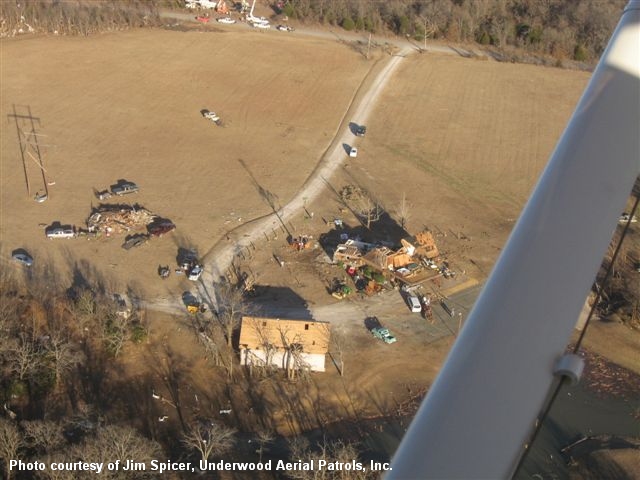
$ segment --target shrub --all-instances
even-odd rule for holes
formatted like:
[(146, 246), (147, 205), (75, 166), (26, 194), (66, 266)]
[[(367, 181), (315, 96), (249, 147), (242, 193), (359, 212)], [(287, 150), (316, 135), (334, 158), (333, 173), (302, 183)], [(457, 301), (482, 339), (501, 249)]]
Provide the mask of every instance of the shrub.
[(588, 56), (588, 53), (585, 47), (580, 44), (577, 44), (574, 50), (574, 54), (573, 56), (574, 60), (579, 61), (583, 61), (587, 60)]
[(492, 43), (491, 38), (491, 37), (487, 32), (483, 30), (478, 34), (477, 38), (477, 42), (483, 45), (488, 45)]
[(141, 344), (147, 339), (148, 333), (146, 329), (143, 325), (139, 323), (134, 323), (131, 328), (131, 341), (136, 344)]
[(396, 29), (397, 33), (403, 35), (404, 35), (409, 32), (410, 28), (410, 22), (408, 17), (404, 15), (398, 17), (396, 17), (395, 21)]
[(294, 17), (295, 13), (295, 10), (293, 6), (289, 3), (285, 4), (282, 10), (283, 13), (289, 17)]
[(8, 389), (8, 396), (11, 398), (26, 398), (28, 394), (29, 390), (27, 383), (23, 381), (16, 379), (11, 382)]
[(345, 17), (342, 21), (341, 25), (344, 30), (350, 31), (354, 29), (355, 28), (355, 24), (353, 20), (349, 17)]

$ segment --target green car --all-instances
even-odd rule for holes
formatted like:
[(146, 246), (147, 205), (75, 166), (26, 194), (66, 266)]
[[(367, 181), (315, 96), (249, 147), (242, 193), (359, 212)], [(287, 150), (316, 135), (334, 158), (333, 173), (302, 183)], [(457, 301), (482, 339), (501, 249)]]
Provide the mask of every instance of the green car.
[(393, 336), (387, 328), (379, 327), (371, 330), (373, 336), (389, 344), (394, 343), (398, 340)]

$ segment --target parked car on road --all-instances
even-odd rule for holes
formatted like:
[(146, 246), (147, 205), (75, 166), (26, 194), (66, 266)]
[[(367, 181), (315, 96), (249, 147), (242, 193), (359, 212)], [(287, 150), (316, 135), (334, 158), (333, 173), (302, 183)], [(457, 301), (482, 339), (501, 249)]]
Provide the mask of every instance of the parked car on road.
[(233, 24), (237, 21), (229, 17), (221, 17), (216, 19), (217, 22), (225, 24)]
[(420, 302), (417, 296), (411, 294), (407, 296), (407, 303), (412, 313), (419, 313), (422, 311), (422, 307)]
[(358, 151), (359, 150), (355, 147), (351, 147), (350, 151), (349, 152), (349, 156), (353, 158), (357, 157)]
[(363, 137), (366, 135), (366, 126), (361, 125), (356, 128), (356, 133), (355, 131), (356, 136)]
[(292, 32), (295, 30), (294, 28), (287, 25), (279, 25), (275, 28), (280, 31)]
[(200, 277), (204, 271), (202, 266), (198, 264), (197, 264), (190, 268), (188, 272), (187, 278), (191, 281), (197, 281)]

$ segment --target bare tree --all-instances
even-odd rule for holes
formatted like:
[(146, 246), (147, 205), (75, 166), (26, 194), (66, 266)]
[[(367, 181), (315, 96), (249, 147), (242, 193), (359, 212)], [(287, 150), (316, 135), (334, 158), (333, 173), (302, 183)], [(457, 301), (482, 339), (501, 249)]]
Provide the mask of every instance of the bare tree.
[(18, 317), (18, 304), (17, 299), (10, 291), (12, 286), (9, 278), (0, 278), (0, 355), (6, 346), (6, 341), (9, 337), (8, 334)]
[(400, 223), (402, 228), (405, 229), (406, 225), (409, 220), (411, 216), (411, 204), (407, 202), (406, 196), (406, 192), (403, 192), (401, 200), (398, 207), (397, 213), (400, 218)]
[[(309, 451), (310, 445), (308, 439), (302, 436), (296, 436), (290, 439), (288, 443), (291, 459), (310, 459)], [(295, 480), (312, 480), (315, 476), (314, 471), (293, 470), (286, 473), (289, 477)]]
[[(37, 472), (36, 473), (36, 477), (44, 480), (77, 480), (79, 476), (78, 473), (72, 470), (60, 469), (55, 470), (48, 468)], [(60, 463), (77, 461), (76, 458), (70, 457), (69, 453), (65, 451), (59, 451), (52, 455), (47, 455), (41, 459), (46, 465), (50, 465), (53, 463)]]
[(197, 321), (197, 315), (194, 320), (196, 324), (197, 335), (198, 339), (203, 346), (208, 357), (210, 357), (213, 361), (215, 366), (219, 366), (222, 365), (222, 352), (220, 345), (225, 344), (224, 335), (221, 331), (221, 327), (215, 323), (211, 322), (204, 325)]
[(115, 313), (109, 313), (103, 328), (103, 339), (108, 350), (111, 353), (116, 357), (118, 356), (125, 344), (128, 336), (129, 319), (126, 318)]
[(426, 42), (427, 38), (434, 37), (438, 32), (442, 31), (447, 24), (451, 13), (451, 4), (443, 2), (429, 2), (418, 7), (418, 15), (423, 27), (424, 45), (424, 49), (426, 49)]
[[(311, 449), (307, 440), (303, 437), (295, 437), (289, 442), (290, 456), (291, 459), (296, 459), (305, 458), (311, 460), (317, 465), (319, 460), (324, 460), (331, 463), (336, 462), (348, 463), (358, 459), (359, 452), (355, 444), (344, 442), (340, 440), (329, 442), (325, 439), (320, 443), (318, 443), (315, 449)], [(297, 480), (364, 480), (376, 478), (378, 476), (377, 472), (365, 470), (331, 470), (323, 469), (312, 471), (290, 471), (286, 474), (291, 478)]]
[(28, 446), (37, 450), (38, 452), (50, 454), (66, 442), (65, 438), (63, 434), (63, 426), (57, 422), (45, 420), (33, 420), (31, 421), (25, 421), (21, 422), (25, 437), (25, 441)]
[(55, 378), (56, 387), (58, 386), (63, 377), (69, 373), (82, 357), (74, 348), (61, 332), (57, 332), (52, 334), (46, 345), (47, 353)]
[(30, 336), (23, 332), (18, 338), (11, 338), (8, 348), (8, 356), (11, 371), (16, 374), (21, 381), (31, 376), (40, 368), (42, 360), (41, 353), (37, 345)]
[(212, 422), (207, 424), (200, 424), (193, 428), (189, 433), (184, 435), (182, 441), (187, 447), (194, 449), (199, 453), (203, 462), (207, 462), (212, 456), (222, 454), (230, 450), (234, 443), (235, 430), (225, 426)]
[(259, 428), (256, 433), (259, 446), (258, 452), (259, 454), (259, 462), (262, 462), (262, 458), (265, 446), (273, 441), (275, 437), (272, 431), (265, 428)]
[[(144, 437), (131, 427), (112, 425), (108, 425), (97, 430), (95, 434), (87, 437), (83, 443), (74, 447), (71, 452), (71, 457), (84, 458), (90, 458), (96, 462), (113, 462), (119, 459), (123, 464), (127, 460), (133, 460), (137, 462), (148, 462), (160, 456), (161, 449), (158, 443)], [(136, 478), (136, 476), (150, 476), (150, 472), (141, 471), (139, 472), (123, 472), (122, 478)]]
[(383, 212), (381, 207), (370, 195), (370, 194), (360, 187), (353, 185), (347, 185), (341, 190), (340, 195), (343, 202), (365, 223), (366, 227), (370, 229), (371, 223), (379, 220)]
[(72, 317), (75, 321), (75, 325), (76, 330), (79, 334), (83, 334), (88, 331), (94, 330), (98, 323), (99, 313), (99, 306), (94, 296), (93, 292), (86, 288), (79, 291), (73, 301), (69, 305)]
[(242, 292), (242, 291), (229, 283), (223, 283), (219, 285), (218, 294), (218, 317), (223, 327), (228, 347), (232, 346), (233, 333), (239, 327), (241, 316), (249, 312)]
[(248, 350), (246, 354), (250, 357), (247, 359), (250, 375), (253, 376), (254, 370), (257, 367), (260, 374), (268, 374), (272, 369), (276, 368), (273, 363), (274, 356), (279, 348), (273, 342), (272, 334), (277, 333), (270, 328), (269, 324), (264, 324), (260, 321), (255, 319), (247, 321), (246, 325), (243, 322), (243, 328), (253, 329), (259, 340), (259, 351), (264, 353), (264, 357), (256, 354)]
[(25, 446), (25, 443), (23, 438), (15, 424), (10, 420), (4, 418), (0, 418), (0, 458), (5, 464), (6, 479), (9, 480), (11, 477), (11, 472), (9, 463), (10, 459), (16, 459), (19, 450)]
[(307, 369), (308, 366), (302, 357), (303, 351), (303, 345), (300, 336), (296, 334), (291, 335), (289, 329), (285, 327), (279, 327), (278, 331), (280, 338), (281, 344), (285, 352), (284, 366), (288, 380), (295, 380), (296, 376), (299, 372), (303, 374)]
[(334, 328), (331, 334), (331, 340), (330, 344), (332, 352), (331, 356), (339, 365), (339, 372), (341, 376), (344, 376), (344, 353), (348, 348), (349, 344), (348, 342), (348, 338), (341, 329)]

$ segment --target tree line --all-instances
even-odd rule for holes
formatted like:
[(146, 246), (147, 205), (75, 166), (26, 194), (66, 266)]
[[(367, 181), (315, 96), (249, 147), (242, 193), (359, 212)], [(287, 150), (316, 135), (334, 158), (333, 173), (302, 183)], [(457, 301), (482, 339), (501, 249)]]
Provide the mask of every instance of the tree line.
[(622, 0), (493, 0), (288, 0), (281, 8), (282, 12), (292, 18), (342, 27), (346, 30), (367, 31), (377, 33), (390, 32), (417, 40), (434, 39), (465, 43), (473, 43), (503, 49), (516, 48), (537, 54), (548, 55), (560, 60), (595, 61), (601, 55), (627, 1)]
[(97, 0), (89, 2), (76, 2), (41, 0), (9, 0), (0, 2), (0, 37), (11, 37), (25, 33), (71, 35), (89, 35), (101, 32), (124, 30), (132, 28), (154, 26), (159, 24), (158, 14), (154, 2), (146, 2), (142, 0), (131, 0), (114, 2), (102, 0)]
[[(273, 11), (304, 22), (335, 26), (348, 30), (378, 33), (389, 33), (419, 41), (434, 40), (481, 45), (508, 54), (505, 58), (522, 59), (515, 51), (561, 60), (572, 60), (588, 63), (594, 63), (602, 53), (627, 1), (623, 0), (473, 0), (288, 0), (284, 1), (265, 2)], [(0, 36), (13, 36), (23, 33), (52, 33), (68, 35), (88, 35), (101, 32), (160, 25), (159, 8), (184, 8), (183, 0), (125, 0), (114, 2), (103, 0), (88, 2), (63, 2), (44, 0), (12, 0), (0, 2)]]

